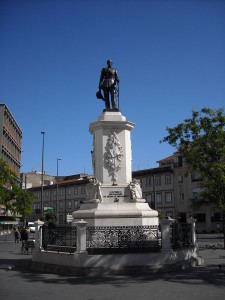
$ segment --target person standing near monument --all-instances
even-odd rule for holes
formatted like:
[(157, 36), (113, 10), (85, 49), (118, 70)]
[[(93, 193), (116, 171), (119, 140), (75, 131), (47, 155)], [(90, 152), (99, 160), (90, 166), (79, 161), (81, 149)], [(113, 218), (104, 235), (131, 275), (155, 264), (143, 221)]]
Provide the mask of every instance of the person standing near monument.
[[(110, 106), (109, 93), (111, 97), (111, 100), (112, 110), (117, 111), (119, 111), (116, 101), (116, 92), (117, 90), (116, 83), (119, 84), (119, 79), (116, 68), (112, 68), (112, 61), (108, 59), (107, 64), (107, 68), (102, 68), (99, 85), (99, 92), (96, 93), (97, 98), (101, 99), (105, 101), (105, 106), (106, 110), (110, 110)], [(104, 94), (104, 99), (101, 94), (101, 89), (103, 90)]]
[(218, 221), (217, 226), (217, 233), (219, 236), (220, 232), (220, 223)]
[(21, 242), (22, 240), (21, 252), (26, 251), (28, 255), (27, 241), (28, 239), (28, 232), (26, 228), (27, 227), (23, 227), (21, 231)]

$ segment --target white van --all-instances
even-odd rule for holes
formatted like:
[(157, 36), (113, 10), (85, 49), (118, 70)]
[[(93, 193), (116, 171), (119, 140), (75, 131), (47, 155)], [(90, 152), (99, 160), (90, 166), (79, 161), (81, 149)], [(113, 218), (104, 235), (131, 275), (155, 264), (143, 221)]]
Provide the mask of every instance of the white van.
[(35, 231), (35, 226), (33, 222), (28, 222), (28, 230), (32, 233), (36, 232)]

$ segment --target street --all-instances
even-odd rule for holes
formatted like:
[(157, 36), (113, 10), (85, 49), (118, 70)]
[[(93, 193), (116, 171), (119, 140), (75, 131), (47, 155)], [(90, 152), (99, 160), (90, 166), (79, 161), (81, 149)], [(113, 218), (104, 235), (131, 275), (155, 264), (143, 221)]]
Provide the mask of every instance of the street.
[[(15, 244), (13, 237), (9, 237), (0, 237), (0, 299), (5, 300), (25, 300), (29, 299), (36, 300), (42, 299), (51, 300), (63, 299), (86, 300), (131, 300), (136, 299), (140, 300), (145, 299), (157, 300), (172, 299), (180, 300), (193, 299), (223, 299), (225, 294), (225, 250), (221, 249), (214, 249), (203, 247), (208, 241), (203, 240), (200, 254), (205, 260), (205, 265), (177, 273), (140, 274), (121, 276), (88, 277), (68, 276), (61, 276), (53, 274), (45, 274), (35, 273), (30, 271), (31, 259), (31, 254), (24, 254), (20, 252), (21, 244)], [(212, 241), (218, 241), (216, 236)], [(221, 264), (222, 269), (218, 268)]]

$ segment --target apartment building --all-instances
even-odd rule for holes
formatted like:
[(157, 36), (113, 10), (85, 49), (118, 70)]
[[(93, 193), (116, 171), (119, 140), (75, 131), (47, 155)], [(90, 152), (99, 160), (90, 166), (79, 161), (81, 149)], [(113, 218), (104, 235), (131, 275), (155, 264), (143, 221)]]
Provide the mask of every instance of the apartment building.
[(133, 172), (133, 177), (141, 180), (143, 196), (152, 208), (156, 209), (162, 216), (169, 216), (173, 218), (178, 222), (186, 222), (191, 215), (197, 219), (196, 228), (198, 232), (216, 232), (216, 227), (218, 222), (222, 222), (222, 215), (219, 210), (219, 209), (212, 205), (197, 207), (192, 204), (198, 202), (198, 196), (201, 190), (200, 183), (201, 181), (198, 173), (193, 172), (188, 176), (186, 176), (187, 168), (180, 153), (176, 151), (173, 155), (158, 161), (159, 167), (157, 168), (137, 171)]
[[(20, 174), (21, 158), (21, 150), (22, 132), (14, 118), (8, 108), (5, 104), (0, 104), (0, 158), (4, 160), (8, 164), (9, 169), (16, 173), (19, 179)], [(0, 234), (7, 233), (17, 221), (15, 221), (13, 216), (11, 215), (10, 211), (6, 211), (4, 206), (0, 205)]]
[(150, 169), (135, 171), (132, 173), (133, 178), (139, 179), (141, 184), (142, 189), (143, 197), (152, 209), (156, 209), (160, 215), (174, 217), (175, 213), (174, 192), (173, 171), (173, 167), (167, 166), (169, 167), (162, 167)]
[[(66, 219), (67, 214), (71, 214), (80, 207), (80, 203), (85, 199), (86, 191), (86, 185), (89, 181), (90, 176), (86, 174), (76, 174), (78, 175), (67, 176), (62, 180), (55, 183), (51, 185), (47, 185), (43, 187), (43, 212), (52, 211), (57, 212), (58, 225), (63, 225), (67, 224)], [(34, 221), (41, 218), (41, 186), (28, 189), (33, 193), (35, 198), (33, 205), (33, 213), (29, 217), (28, 221)]]
[(19, 179), (20, 174), (21, 158), (21, 148), (22, 136), (22, 132), (12, 115), (8, 108), (5, 104), (0, 104), (0, 149), (1, 149), (0, 153), (0, 157), (8, 164), (9, 168), (17, 174), (17, 175)]

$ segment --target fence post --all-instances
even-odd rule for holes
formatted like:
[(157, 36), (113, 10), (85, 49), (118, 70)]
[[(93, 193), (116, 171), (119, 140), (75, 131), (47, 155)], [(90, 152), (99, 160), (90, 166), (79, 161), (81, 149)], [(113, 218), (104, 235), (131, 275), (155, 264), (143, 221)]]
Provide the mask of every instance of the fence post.
[(74, 223), (77, 229), (77, 235), (76, 252), (74, 253), (79, 254), (87, 253), (86, 246), (86, 227), (88, 223), (82, 219), (81, 220)]
[(38, 220), (34, 222), (35, 226), (35, 250), (38, 251), (42, 248), (42, 227), (44, 223), (42, 220), (41, 222), (38, 218)]
[(161, 227), (162, 241), (162, 252), (170, 252), (172, 251), (170, 239), (170, 225), (175, 222), (175, 220), (169, 217), (168, 217), (160, 220)]
[(189, 217), (191, 218), (187, 219), (187, 223), (190, 224), (191, 224), (191, 241), (194, 246), (196, 246), (196, 235), (195, 224), (197, 220), (198, 219), (194, 219), (193, 217)]

